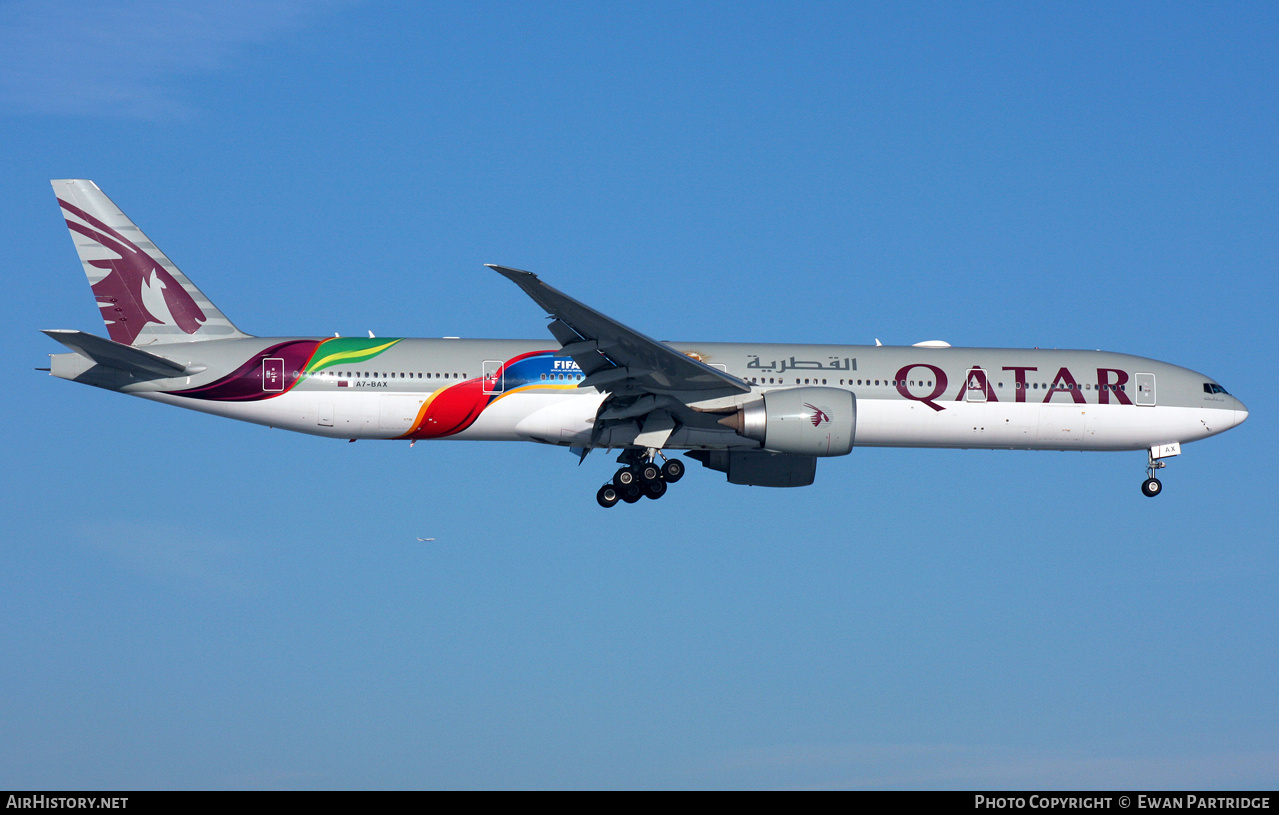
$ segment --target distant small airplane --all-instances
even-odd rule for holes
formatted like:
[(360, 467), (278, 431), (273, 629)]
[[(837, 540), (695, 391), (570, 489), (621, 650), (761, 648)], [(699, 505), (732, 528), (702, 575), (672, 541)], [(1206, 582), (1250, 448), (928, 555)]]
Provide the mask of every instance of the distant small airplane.
[(416, 539), (420, 542), (432, 542), (436, 540), (436, 538), (432, 537), (425, 538), (419, 537)]
[[(254, 337), (238, 329), (91, 180), (63, 179), (51, 183), (111, 339), (76, 330), (45, 331), (71, 352), (51, 355), (51, 376), (234, 419), (339, 439), (455, 439), (534, 442), (565, 447), (581, 460), (591, 449), (617, 450), (620, 467), (595, 496), (602, 507), (660, 497), (685, 474), (685, 462), (666, 453), (681, 452), (735, 484), (795, 488), (813, 483), (818, 459), (847, 455), (856, 447), (1143, 451), (1148, 455), (1143, 494), (1154, 497), (1163, 489), (1155, 473), (1187, 443), (1222, 433), (1246, 420), (1249, 410), (1209, 375), (1146, 358), (1104, 351), (953, 347), (937, 339), (902, 347), (829, 345), (659, 342), (554, 289), (527, 271), (492, 265), (548, 313), (553, 340), (367, 337)], [(697, 316), (720, 308), (716, 304), (688, 302), (677, 289), (656, 289), (639, 278), (636, 308), (671, 307)], [(1149, 319), (1151, 303), (1133, 303), (1131, 320)], [(1064, 303), (1089, 320), (1085, 300)], [(617, 277), (598, 276), (599, 288), (616, 287)], [(936, 489), (925, 473), (918, 489)]]

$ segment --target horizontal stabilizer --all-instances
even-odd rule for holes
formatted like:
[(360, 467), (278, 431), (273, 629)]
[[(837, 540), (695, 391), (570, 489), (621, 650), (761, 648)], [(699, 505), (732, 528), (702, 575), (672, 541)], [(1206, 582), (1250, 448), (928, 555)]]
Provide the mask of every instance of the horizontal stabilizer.
[(199, 365), (186, 365), (143, 350), (84, 332), (73, 330), (43, 330), (44, 333), (79, 354), (99, 364), (127, 372), (167, 378), (190, 375), (204, 371), (207, 366)]

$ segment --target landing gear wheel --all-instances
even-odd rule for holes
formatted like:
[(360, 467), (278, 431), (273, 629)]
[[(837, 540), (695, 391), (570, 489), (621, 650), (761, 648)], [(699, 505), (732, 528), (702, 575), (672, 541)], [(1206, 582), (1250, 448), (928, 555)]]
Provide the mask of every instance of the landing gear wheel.
[(638, 475), (641, 482), (646, 485), (651, 485), (660, 481), (662, 477), (662, 471), (655, 463), (650, 462), (640, 465), (638, 471)]
[(621, 488), (619, 492), (621, 500), (629, 504), (633, 504), (642, 498), (644, 493), (643, 490), (638, 483), (633, 483), (625, 487)]
[(638, 479), (636, 471), (629, 467), (623, 467), (616, 472), (613, 478), (613, 484), (623, 491), (626, 487), (636, 484)]
[(603, 508), (611, 508), (618, 502), (621, 497), (616, 487), (612, 483), (607, 483), (601, 487), (597, 493), (597, 501)]
[[(1142, 493), (1148, 497), (1154, 497), (1162, 493), (1162, 484), (1155, 476), (1156, 472), (1167, 465), (1164, 461), (1155, 457), (1156, 448), (1152, 447), (1148, 452), (1147, 480), (1142, 483)], [(1175, 447), (1171, 452), (1172, 456), (1178, 454), (1179, 447)]]
[(686, 471), (686, 469), (682, 462), (676, 459), (670, 459), (666, 461), (661, 470), (664, 481), (668, 483), (674, 483), (680, 480)]
[(667, 490), (667, 484), (660, 480), (647, 483), (644, 488), (644, 493), (648, 498), (656, 500), (664, 495)]

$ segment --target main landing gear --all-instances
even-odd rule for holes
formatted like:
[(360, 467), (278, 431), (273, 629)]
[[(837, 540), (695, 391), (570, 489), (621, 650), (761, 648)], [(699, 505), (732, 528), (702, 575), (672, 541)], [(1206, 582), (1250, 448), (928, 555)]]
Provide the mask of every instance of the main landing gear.
[[(620, 502), (634, 503), (645, 497), (656, 500), (666, 493), (668, 486), (682, 478), (686, 470), (684, 463), (677, 459), (668, 459), (659, 451), (651, 448), (645, 451), (627, 450), (618, 459), (624, 466), (615, 473), (611, 482), (604, 484), (597, 493), (597, 501), (602, 507), (609, 508)], [(660, 465), (655, 461), (658, 455), (665, 462)]]

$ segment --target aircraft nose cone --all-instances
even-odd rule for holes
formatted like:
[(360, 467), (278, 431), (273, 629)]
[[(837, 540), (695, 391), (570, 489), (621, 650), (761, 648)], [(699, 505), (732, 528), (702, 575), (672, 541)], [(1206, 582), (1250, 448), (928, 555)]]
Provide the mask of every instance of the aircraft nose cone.
[(1248, 418), (1249, 412), (1244, 404), (1240, 401), (1236, 399), (1236, 407), (1234, 413), (1235, 415), (1234, 426), (1241, 424)]

